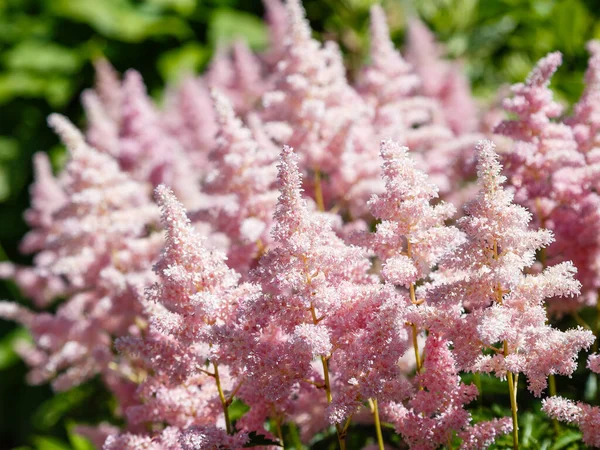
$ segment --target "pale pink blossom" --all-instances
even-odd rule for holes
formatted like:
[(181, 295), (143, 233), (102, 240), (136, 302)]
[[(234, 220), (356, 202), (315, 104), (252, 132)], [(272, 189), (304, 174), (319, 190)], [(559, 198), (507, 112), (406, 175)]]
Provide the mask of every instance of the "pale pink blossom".
[[(574, 372), (579, 351), (590, 346), (594, 340), (593, 333), (581, 328), (565, 331), (558, 330), (547, 324), (543, 300), (548, 297), (577, 295), (581, 284), (574, 279), (576, 268), (569, 262), (550, 267), (537, 274), (522, 273), (535, 262), (535, 250), (552, 243), (552, 234), (547, 230), (529, 230), (531, 216), (525, 208), (512, 203), (512, 195), (502, 187), (505, 180), (492, 142), (485, 141), (479, 144), (478, 174), (481, 191), (465, 208), (466, 216), (458, 220), (458, 227), (468, 236), (466, 241), (440, 263), (440, 271), (431, 284), (423, 289), (424, 294), (435, 306), (447, 305), (444, 312), (425, 311), (424, 320), (430, 329), (438, 329), (453, 341), (455, 354), (461, 368), (494, 374), (502, 379), (509, 372), (526, 374), (529, 383), (528, 387), (538, 397), (545, 388), (548, 374), (570, 375)], [(504, 344), (504, 351), (486, 352), (497, 344)]]
[(474, 131), (478, 125), (477, 109), (470, 91), (469, 84), (463, 72), (464, 68), (459, 64), (442, 59), (441, 55), (443, 51), (440, 46), (435, 40), (433, 33), (419, 19), (411, 18), (408, 29), (408, 44), (406, 53), (408, 61), (412, 64), (422, 83), (421, 88), (424, 95), (428, 97), (436, 98), (442, 105), (444, 117), (454, 132), (459, 134)]
[(581, 402), (577, 402), (560, 397), (551, 397), (543, 400), (542, 410), (551, 417), (563, 422), (577, 425), (583, 434), (583, 442), (592, 447), (600, 447), (600, 408), (589, 405)]

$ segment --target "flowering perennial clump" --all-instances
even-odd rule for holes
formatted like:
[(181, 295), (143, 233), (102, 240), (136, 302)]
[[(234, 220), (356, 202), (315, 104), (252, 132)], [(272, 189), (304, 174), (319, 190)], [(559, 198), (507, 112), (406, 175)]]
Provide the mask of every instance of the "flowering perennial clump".
[[(189, 76), (167, 89), (161, 108), (148, 97), (141, 75), (131, 69), (121, 77), (106, 60), (97, 61), (97, 85), (82, 95), (88, 123), (83, 133), (61, 115), (50, 115), (49, 122), (68, 148), (67, 164), (55, 175), (44, 153), (35, 155), (35, 180), (25, 218), (31, 229), (22, 242), (22, 252), (34, 255), (31, 267), (0, 263), (0, 277), (13, 279), (34, 306), (0, 301), (0, 317), (18, 322), (30, 330), (32, 340), (16, 348), (30, 367), (29, 382), (50, 384), (60, 392), (98, 376), (116, 399), (115, 423), (85, 424), (78, 431), (106, 450), (188, 450), (286, 446), (287, 431), (306, 444), (329, 435), (344, 450), (356, 426), (369, 427), (379, 450), (392, 438), (414, 449), (458, 448), (483, 450), (502, 438), (519, 448), (519, 377), (535, 397), (543, 396), (542, 409), (550, 418), (578, 426), (587, 445), (600, 446), (600, 408), (558, 395), (554, 377), (574, 375), (579, 355), (591, 348), (586, 369), (599, 375), (598, 329), (586, 324), (580, 310), (599, 304), (600, 274), (600, 43), (591, 42), (585, 92), (568, 117), (551, 93), (549, 81), (561, 63), (560, 52), (542, 58), (525, 82), (514, 86), (502, 106), (510, 114), (491, 129), (458, 66), (446, 60), (423, 22), (410, 22), (406, 58), (393, 46), (382, 7), (371, 8), (370, 58), (354, 77), (348, 77), (338, 45), (315, 41), (299, 0), (265, 0), (272, 45), (264, 54), (253, 54), (242, 41), (219, 49), (205, 76)], [(511, 413), (482, 418), (469, 406), (485, 393), (476, 381), (485, 376), (503, 381)], [(581, 326), (574, 328), (555, 322), (571, 315)]]

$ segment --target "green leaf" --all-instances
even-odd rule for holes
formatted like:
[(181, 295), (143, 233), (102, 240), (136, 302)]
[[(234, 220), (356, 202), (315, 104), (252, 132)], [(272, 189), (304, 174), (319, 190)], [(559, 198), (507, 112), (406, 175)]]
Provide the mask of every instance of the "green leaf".
[[(21, 359), (14, 350), (15, 343), (21, 340), (29, 340), (29, 334), (25, 328), (18, 327), (1, 338), (0, 343), (0, 371), (10, 367), (17, 363)], [(2, 197), (0, 193), (0, 201)]]
[(584, 396), (585, 400), (589, 402), (593, 401), (596, 398), (598, 390), (598, 375), (594, 373), (590, 373), (587, 379), (585, 387)]
[(587, 38), (587, 30), (590, 25), (590, 13), (584, 4), (579, 0), (562, 0), (555, 8), (553, 14), (553, 32), (556, 37), (555, 44), (569, 54), (574, 54), (581, 51)]
[(165, 81), (173, 82), (178, 80), (183, 74), (190, 73), (196, 73), (208, 59), (209, 55), (209, 51), (198, 43), (190, 42), (179, 48), (161, 54), (157, 62), (157, 67), (159, 72)]
[(139, 42), (149, 38), (161, 36), (173, 36), (180, 39), (190, 36), (192, 32), (186, 22), (174, 16), (166, 16), (151, 12), (139, 7), (135, 7), (128, 2), (123, 0), (48, 0), (50, 6), (56, 15), (88, 24), (102, 35), (126, 42)]
[(7, 68), (14, 70), (31, 70), (41, 72), (46, 74), (49, 72), (57, 72), (70, 74), (79, 71), (84, 61), (80, 54), (75, 50), (53, 43), (35, 40), (28, 40), (21, 43), (5, 53), (3, 59)]
[(232, 421), (236, 421), (240, 419), (249, 409), (249, 408), (245, 403), (238, 399), (235, 399), (229, 408), (229, 414)]
[(52, 167), (55, 173), (60, 172), (64, 167), (68, 159), (68, 153), (64, 145), (56, 145), (51, 148), (48, 153)]
[(74, 87), (70, 79), (59, 76), (51, 76), (29, 72), (11, 71), (0, 75), (0, 105), (18, 97), (45, 98), (53, 108), (60, 108), (71, 98)]
[(70, 446), (64, 442), (54, 437), (46, 436), (34, 436), (32, 440), (36, 450), (72, 450)]
[(594, 27), (593, 33), (592, 36), (595, 39), (600, 39), (600, 20)]
[(146, 4), (165, 10), (171, 10), (175, 11), (179, 14), (186, 16), (192, 13), (196, 6), (196, 0), (146, 0)]
[(550, 450), (559, 450), (565, 447), (574, 442), (581, 440), (582, 434), (579, 432), (572, 430), (566, 430), (566, 432), (557, 437), (554, 443), (550, 448)]
[(16, 159), (19, 155), (19, 143), (17, 139), (5, 136), (0, 136), (0, 161), (8, 161)]
[(90, 440), (75, 432), (76, 423), (69, 421), (67, 424), (67, 433), (71, 447), (75, 450), (95, 450), (95, 447)]
[(11, 194), (11, 186), (10, 169), (4, 165), (0, 165), (0, 202), (7, 200)]
[(52, 27), (53, 22), (49, 16), (31, 16), (24, 14), (4, 15), (0, 13), (0, 41), (5, 42), (17, 43), (28, 39), (34, 36), (38, 38), (50, 38)]
[(32, 421), (39, 430), (48, 430), (57, 424), (68, 412), (81, 405), (93, 395), (95, 389), (89, 384), (83, 384), (75, 387), (68, 391), (58, 393), (40, 405), (33, 415)]
[(268, 40), (266, 25), (257, 17), (248, 13), (233, 10), (226, 8), (219, 8), (213, 14), (209, 23), (208, 34), (209, 40), (214, 48), (218, 45), (227, 45), (239, 38), (244, 39), (251, 48), (255, 50), (260, 50), (266, 47)]

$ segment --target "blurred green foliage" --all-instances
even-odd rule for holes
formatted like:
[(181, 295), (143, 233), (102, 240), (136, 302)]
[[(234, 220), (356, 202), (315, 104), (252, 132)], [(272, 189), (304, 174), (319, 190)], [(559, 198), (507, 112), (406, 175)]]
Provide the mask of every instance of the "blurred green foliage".
[[(131, 66), (141, 72), (152, 95), (159, 95), (165, 82), (176, 80), (182, 72), (203, 70), (217, 45), (224, 45), (239, 35), (247, 39), (253, 49), (264, 48), (268, 38), (261, 18), (263, 10), (260, 0), (0, 0), (0, 224), (0, 259), (27, 261), (16, 249), (26, 228), (21, 215), (28, 202), (27, 187), (31, 180), (31, 155), (39, 150), (60, 154), (57, 140), (44, 123), (48, 114), (57, 110), (83, 125), (79, 94), (93, 83), (92, 59), (103, 54), (122, 72)], [(388, 13), (393, 39), (401, 45), (408, 16), (418, 14), (447, 46), (448, 56), (462, 60), (478, 96), (492, 98), (502, 84), (522, 81), (535, 62), (551, 50), (563, 51), (565, 62), (552, 82), (560, 97), (571, 103), (580, 94), (587, 55), (583, 45), (591, 38), (600, 38), (600, 8), (596, 0), (381, 0)], [(13, 350), (14, 342), (27, 337), (25, 331), (0, 321), (0, 450), (15, 448), (31, 450), (90, 450), (90, 444), (72, 432), (75, 422), (93, 422), (108, 416), (114, 404), (98, 380), (54, 396), (48, 386), (32, 387), (24, 384), (26, 369)], [(375, 0), (304, 0), (316, 37), (340, 41), (345, 53), (351, 78), (367, 56), (368, 9)], [(522, 417), (522, 448), (539, 449), (582, 448), (579, 432), (561, 425), (558, 434), (542, 416), (528, 413)], [(478, 382), (484, 393), (475, 415), (478, 420), (507, 413), (506, 384), (483, 376)], [(573, 380), (559, 379), (559, 391), (575, 398), (597, 399), (597, 378), (578, 371)], [(373, 430), (358, 425), (350, 430), (353, 447), (372, 442)], [(0, 296), (24, 302), (12, 283), (1, 283)], [(315, 449), (335, 447), (334, 433), (325, 434), (311, 445)], [(298, 448), (298, 431), (292, 426), (284, 427), (289, 448)], [(537, 409), (537, 400), (524, 394), (522, 410)], [(391, 430), (384, 431), (390, 443), (399, 444)], [(482, 406), (497, 403), (497, 411)]]

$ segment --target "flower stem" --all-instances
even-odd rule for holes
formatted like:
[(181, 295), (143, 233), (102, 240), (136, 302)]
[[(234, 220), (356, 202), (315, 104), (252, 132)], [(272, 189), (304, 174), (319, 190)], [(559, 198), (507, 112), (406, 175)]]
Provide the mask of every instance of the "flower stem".
[(319, 211), (325, 211), (324, 201), (323, 197), (322, 188), (321, 177), (321, 173), (318, 167), (314, 167), (314, 184), (315, 182), (314, 190), (315, 198)]
[(213, 361), (214, 372), (214, 376), (219, 396), (223, 409), (224, 415), (227, 434), (232, 435), (232, 427), (229, 415), (228, 406), (228, 402), (223, 392), (220, 379), (217, 363)]
[(418, 342), (418, 332), (417, 328), (415, 324), (411, 324), (412, 332), (413, 338), (412, 336), (414, 350), (415, 354), (416, 364), (416, 370), (417, 374), (421, 373), (422, 369), (422, 364), (419, 351)]
[(379, 416), (378, 403), (377, 399), (372, 399), (371, 404), (372, 404), (372, 408), (374, 419), (379, 450), (384, 450), (384, 443), (382, 433), (381, 425)]
[[(325, 356), (321, 356), (321, 360), (323, 369), (324, 382), (324, 386), (326, 393), (326, 397), (329, 405), (332, 401), (332, 396), (329, 373), (328, 364), (328, 360)], [(340, 450), (346, 450), (345, 440), (346, 430), (338, 423), (335, 424)], [(314, 306), (311, 303), (310, 310), (313, 322), (315, 325), (319, 323), (320, 319), (318, 319)]]
[(281, 420), (279, 416), (275, 418), (276, 427), (278, 439), (279, 439), (282, 449), (285, 449), (284, 440), (281, 425)]
[[(329, 405), (332, 401), (332, 396), (327, 359), (323, 356), (321, 356), (321, 360), (323, 368), (324, 375), (324, 379), (327, 401)], [(337, 423), (335, 424), (340, 450), (346, 450), (345, 439), (345, 432), (342, 428), (340, 424)]]
[[(509, 388), (509, 392), (511, 407), (513, 426), (513, 449), (518, 450), (519, 446), (518, 421), (517, 410), (518, 412), (517, 399), (517, 378), (513, 376), (513, 372), (508, 372), (507, 376)], [(507, 356), (508, 354), (508, 345), (506, 341), (504, 341), (504, 355)]]
[[(509, 371), (507, 374), (507, 379), (509, 387), (509, 393), (511, 408), (513, 427), (513, 449), (518, 450), (519, 446), (518, 423), (518, 418), (517, 413), (518, 409), (517, 402), (518, 374), (516, 375)], [(496, 302), (501, 305), (503, 300), (503, 292), (502, 287), (499, 282), (495, 290), (496, 298)], [(493, 256), (494, 260), (499, 260), (498, 246), (498, 242), (494, 239), (493, 248)], [(508, 343), (505, 339), (503, 342), (503, 354), (505, 358), (509, 355), (509, 350)]]
[[(550, 373), (548, 381), (549, 387), (549, 392), (550, 396), (556, 396), (557, 394), (556, 382), (555, 375), (551, 374)], [(553, 418), (552, 421), (555, 434), (558, 435), (560, 431), (560, 429), (558, 421), (556, 418)]]
[[(414, 351), (415, 355), (416, 365), (416, 373), (420, 374), (422, 370), (422, 362), (420, 356), (418, 342), (418, 330), (415, 324), (411, 324), (412, 332), (413, 337), (412, 338)], [(414, 305), (418, 305), (419, 303), (416, 298), (415, 289), (414, 283), (410, 283), (409, 289), (411, 302)], [(407, 256), (412, 259), (412, 249), (410, 239), (407, 239)], [(419, 389), (422, 390), (423, 388), (419, 382)]]

